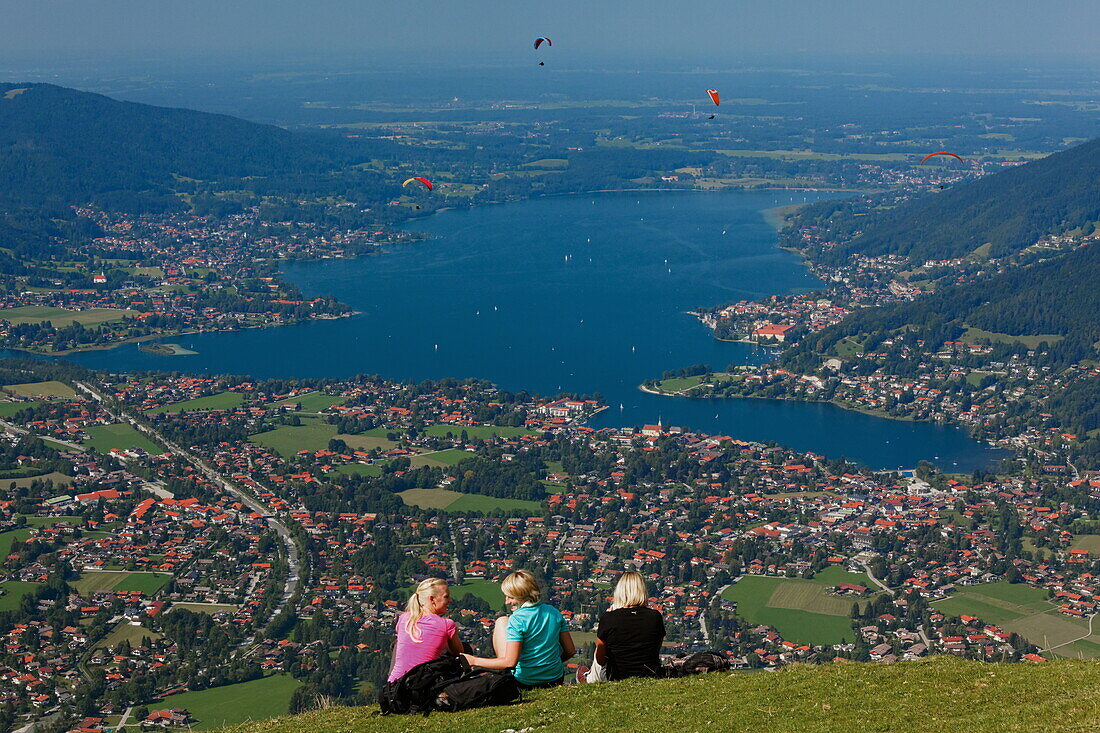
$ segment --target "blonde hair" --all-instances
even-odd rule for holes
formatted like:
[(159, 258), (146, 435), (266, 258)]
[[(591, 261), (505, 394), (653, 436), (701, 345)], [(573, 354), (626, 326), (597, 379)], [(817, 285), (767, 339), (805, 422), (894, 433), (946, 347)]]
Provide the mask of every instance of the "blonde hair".
[(623, 572), (620, 577), (613, 592), (611, 609), (646, 606), (648, 597), (647, 587), (642, 575), (633, 571)]
[(448, 582), (439, 578), (427, 578), (419, 583), (416, 589), (409, 598), (406, 605), (407, 618), (405, 628), (406, 632), (413, 641), (420, 642), (421, 638), (418, 627), (419, 620), (427, 613), (426, 606), (427, 599), (437, 594), (434, 590), (440, 586), (446, 587)]
[(501, 587), (504, 594), (518, 600), (535, 604), (539, 603), (541, 599), (541, 591), (535, 577), (529, 570), (518, 570), (508, 575), (501, 583)]

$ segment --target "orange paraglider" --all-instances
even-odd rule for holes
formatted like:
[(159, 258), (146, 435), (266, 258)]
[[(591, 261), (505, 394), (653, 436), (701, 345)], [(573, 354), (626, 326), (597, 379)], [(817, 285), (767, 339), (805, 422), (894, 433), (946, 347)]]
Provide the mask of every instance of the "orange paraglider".
[(714, 89), (707, 89), (706, 91), (715, 106), (720, 106), (720, 99), (718, 91)]
[(955, 158), (961, 162), (965, 162), (961, 157), (954, 153), (941, 151), (942, 152), (935, 152), (927, 155), (922, 158), (919, 164), (923, 164), (927, 160), (935, 156), (950, 156)]
[(413, 177), (409, 178), (403, 182), (402, 187), (405, 187), (414, 182), (418, 182), (422, 184), (430, 191), (434, 189), (434, 187), (431, 181), (425, 178), (421, 177)]

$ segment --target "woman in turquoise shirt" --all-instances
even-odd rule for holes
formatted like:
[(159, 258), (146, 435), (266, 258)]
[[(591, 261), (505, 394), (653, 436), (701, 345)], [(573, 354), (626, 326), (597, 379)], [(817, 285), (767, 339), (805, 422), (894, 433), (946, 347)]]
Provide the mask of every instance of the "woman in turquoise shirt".
[(506, 603), (515, 607), (512, 614), (497, 619), (493, 635), (494, 659), (464, 655), (471, 666), (487, 669), (513, 669), (516, 680), (525, 687), (548, 687), (561, 685), (564, 672), (564, 662), (575, 654), (575, 646), (561, 613), (556, 608), (541, 602), (541, 592), (533, 574), (523, 569), (509, 574), (501, 584)]

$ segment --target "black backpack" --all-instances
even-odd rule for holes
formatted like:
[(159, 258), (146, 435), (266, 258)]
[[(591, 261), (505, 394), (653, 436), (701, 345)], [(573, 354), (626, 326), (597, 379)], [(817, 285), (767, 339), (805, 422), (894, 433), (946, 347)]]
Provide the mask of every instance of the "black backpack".
[(711, 672), (724, 671), (730, 669), (730, 662), (724, 653), (720, 651), (703, 651), (693, 653), (685, 657), (673, 660), (669, 666), (665, 667), (665, 677), (680, 677)]
[(471, 670), (464, 657), (445, 655), (436, 659), (422, 663), (410, 669), (400, 679), (385, 683), (379, 691), (378, 702), (383, 714), (427, 713), (431, 711), (439, 689), (450, 683), (457, 681)]
[(493, 671), (472, 671), (459, 679), (446, 684), (438, 690), (435, 700), (435, 708), (440, 711), (451, 712), (478, 707), (504, 705), (517, 701), (521, 696), (520, 687), (510, 671), (499, 672)]

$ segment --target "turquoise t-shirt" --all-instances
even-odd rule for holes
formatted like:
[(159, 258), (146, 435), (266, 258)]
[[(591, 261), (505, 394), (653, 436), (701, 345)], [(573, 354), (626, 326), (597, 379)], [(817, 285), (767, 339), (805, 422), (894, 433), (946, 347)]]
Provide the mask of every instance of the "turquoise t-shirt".
[(515, 678), (522, 684), (535, 685), (560, 680), (564, 673), (564, 665), (561, 657), (560, 634), (568, 630), (562, 614), (555, 608), (543, 603), (533, 605), (523, 604), (511, 614), (506, 632), (506, 640), (510, 642), (522, 642), (522, 648), (514, 673)]

